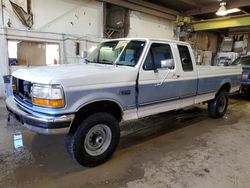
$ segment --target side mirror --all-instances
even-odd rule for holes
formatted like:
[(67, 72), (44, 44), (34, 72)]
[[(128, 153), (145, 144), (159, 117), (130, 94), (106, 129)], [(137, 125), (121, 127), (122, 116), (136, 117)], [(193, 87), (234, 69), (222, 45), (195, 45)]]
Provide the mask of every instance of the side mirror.
[(161, 63), (161, 68), (173, 69), (175, 65), (174, 64), (174, 60), (172, 59), (165, 59), (167, 60), (162, 60)]

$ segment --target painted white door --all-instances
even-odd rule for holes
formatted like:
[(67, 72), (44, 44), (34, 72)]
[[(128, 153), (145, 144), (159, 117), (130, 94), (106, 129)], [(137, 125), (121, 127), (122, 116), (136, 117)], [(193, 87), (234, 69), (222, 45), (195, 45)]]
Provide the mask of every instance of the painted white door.
[[(175, 58), (170, 44), (166, 43), (152, 42), (151, 45), (139, 74), (138, 85), (139, 83), (138, 90), (139, 88), (138, 101), (139, 106), (138, 111), (138, 116), (141, 117), (152, 114), (150, 108), (157, 111), (157, 106), (155, 109), (155, 105), (160, 105), (166, 102), (174, 101), (179, 99), (179, 92), (180, 88), (179, 87), (178, 80), (180, 76), (178, 73), (178, 69), (174, 61)], [(176, 108), (175, 104), (172, 108)]]

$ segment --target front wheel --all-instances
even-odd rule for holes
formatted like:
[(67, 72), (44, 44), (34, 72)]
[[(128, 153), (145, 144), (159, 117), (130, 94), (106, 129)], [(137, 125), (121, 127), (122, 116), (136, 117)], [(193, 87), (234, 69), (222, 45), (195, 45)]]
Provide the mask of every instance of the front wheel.
[(83, 121), (77, 130), (74, 135), (69, 135), (67, 143), (67, 149), (70, 154), (77, 162), (83, 166), (88, 167), (93, 167), (103, 163), (109, 159), (112, 155), (116, 148), (119, 142), (120, 136), (120, 131), (118, 121), (111, 114), (107, 113), (96, 113), (91, 115)]
[(216, 95), (215, 99), (212, 100), (208, 102), (208, 112), (210, 117), (214, 118), (218, 118), (224, 116), (225, 112), (226, 113), (228, 105), (228, 92), (226, 91), (222, 91), (220, 92)]

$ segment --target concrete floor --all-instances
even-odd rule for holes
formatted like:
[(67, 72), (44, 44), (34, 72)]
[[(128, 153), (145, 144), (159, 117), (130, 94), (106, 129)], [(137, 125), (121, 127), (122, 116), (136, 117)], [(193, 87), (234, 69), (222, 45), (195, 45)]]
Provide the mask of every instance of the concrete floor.
[(83, 168), (70, 159), (64, 148), (64, 136), (47, 136), (34, 134), (24, 129), (13, 120), (7, 126), (7, 114), (3, 101), (0, 102), (0, 187), (42, 187), (69, 187), (73, 188), (77, 187), (92, 188), (99, 187), (110, 188), (115, 187), (148, 188), (157, 187), (155, 188), (196, 187), (218, 188), (225, 187), (249, 187), (250, 183), (250, 104), (248, 98), (240, 96), (235, 96), (230, 99), (230, 104), (228, 112), (222, 119), (212, 119), (208, 117), (205, 107), (199, 108), (196, 107), (188, 110), (168, 113), (163, 114), (133, 122), (122, 124), (122, 138), (118, 149), (113, 156), (111, 160), (104, 164), (95, 168)]

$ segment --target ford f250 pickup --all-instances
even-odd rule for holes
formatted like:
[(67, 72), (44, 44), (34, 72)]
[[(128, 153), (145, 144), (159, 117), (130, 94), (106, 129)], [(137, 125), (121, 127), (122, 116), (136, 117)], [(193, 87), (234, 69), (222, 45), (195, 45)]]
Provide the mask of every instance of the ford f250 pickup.
[(190, 44), (178, 41), (138, 38), (127, 38), (104, 41), (80, 64), (69, 64), (20, 70), (13, 73), (12, 78), (13, 96), (6, 99), (6, 105), (9, 112), (27, 128), (40, 134), (50, 134), (67, 133), (67, 149), (73, 158), (81, 165), (91, 167), (105, 162), (111, 157), (119, 142), (120, 136), (119, 122), (141, 118), (163, 112), (178, 109), (198, 103), (208, 103), (208, 115), (214, 118), (222, 117), (226, 112), (228, 104), (228, 94), (239, 90), (241, 71), (240, 67), (197, 66)]

